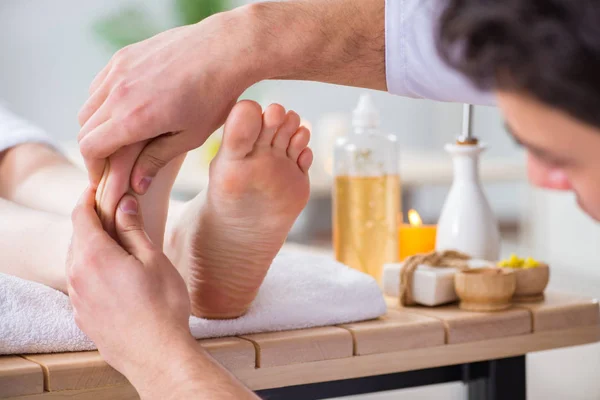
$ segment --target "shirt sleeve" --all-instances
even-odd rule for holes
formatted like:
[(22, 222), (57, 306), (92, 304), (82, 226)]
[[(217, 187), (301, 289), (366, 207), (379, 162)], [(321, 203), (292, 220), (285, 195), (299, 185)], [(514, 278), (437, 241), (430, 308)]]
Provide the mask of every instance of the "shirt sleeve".
[(437, 29), (437, 24), (446, 2), (438, 0), (386, 0), (386, 76), (389, 93), (407, 97), (428, 99), (442, 101), (460, 102), (478, 105), (495, 105), (495, 99), (492, 93), (479, 91), (464, 76), (447, 65), (438, 54), (435, 37)]
[(53, 148), (58, 149), (56, 144), (45, 131), (11, 113), (8, 109), (4, 108), (4, 103), (0, 102), (0, 152), (20, 144), (27, 143), (40, 143), (48, 145)]

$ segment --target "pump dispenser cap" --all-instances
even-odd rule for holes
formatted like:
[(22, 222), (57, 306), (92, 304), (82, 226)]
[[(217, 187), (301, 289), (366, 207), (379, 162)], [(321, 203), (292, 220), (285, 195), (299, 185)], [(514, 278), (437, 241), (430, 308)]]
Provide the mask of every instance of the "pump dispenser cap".
[(361, 128), (365, 129), (370, 128), (379, 128), (379, 112), (376, 108), (374, 103), (370, 95), (365, 93), (361, 95), (357, 106), (353, 112), (353, 124), (355, 128)]

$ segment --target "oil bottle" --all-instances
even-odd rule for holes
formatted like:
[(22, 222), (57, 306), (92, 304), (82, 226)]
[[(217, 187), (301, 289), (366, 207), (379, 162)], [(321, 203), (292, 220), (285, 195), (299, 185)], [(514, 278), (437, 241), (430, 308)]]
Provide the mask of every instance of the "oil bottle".
[(396, 136), (380, 133), (379, 114), (370, 96), (364, 93), (360, 98), (357, 108), (353, 112), (353, 129), (352, 133), (337, 140), (334, 155), (333, 222), (333, 240), (336, 259), (347, 266), (369, 274), (379, 281), (384, 263), (396, 262), (398, 258), (398, 226), (400, 222), (401, 181), (398, 171), (398, 148)]

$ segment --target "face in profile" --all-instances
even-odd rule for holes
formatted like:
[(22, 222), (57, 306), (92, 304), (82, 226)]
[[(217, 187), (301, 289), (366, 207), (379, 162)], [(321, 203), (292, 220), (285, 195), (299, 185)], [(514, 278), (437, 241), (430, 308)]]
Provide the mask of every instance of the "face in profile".
[(497, 96), (499, 105), (505, 117), (507, 129), (528, 151), (528, 176), (531, 183), (542, 188), (574, 192), (581, 208), (595, 220), (600, 221), (600, 128), (583, 122), (562, 111), (550, 107), (524, 94), (514, 92), (498, 91)]

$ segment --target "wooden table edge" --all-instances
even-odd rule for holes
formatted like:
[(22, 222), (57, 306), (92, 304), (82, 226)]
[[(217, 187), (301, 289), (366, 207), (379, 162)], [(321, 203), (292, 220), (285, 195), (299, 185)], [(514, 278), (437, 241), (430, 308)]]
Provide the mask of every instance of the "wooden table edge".
[(119, 399), (140, 399), (136, 391), (131, 384), (124, 384), (120, 385), (112, 385), (94, 388), (83, 389), (65, 390), (46, 392), (38, 394), (6, 398), (9, 400), (36, 400), (40, 399), (49, 400), (55, 400), (72, 399), (76, 400)]
[(236, 377), (252, 390), (258, 390), (371, 376), (437, 367), (517, 356), (533, 352), (593, 343), (600, 341), (600, 324), (570, 329), (540, 332), (481, 341), (422, 348), (389, 353), (373, 354), (369, 355), (269, 368), (260, 368), (252, 370), (240, 370), (235, 372)]
[[(238, 370), (232, 373), (252, 390), (269, 389), (297, 385), (364, 377), (480, 361), (517, 356), (533, 352), (593, 343), (600, 341), (600, 324), (570, 329), (549, 331), (482, 341), (424, 348), (388, 353), (377, 354), (291, 365), (279, 367)], [(119, 393), (130, 397), (136, 391), (129, 385), (118, 385), (91, 389), (58, 391), (26, 396), (10, 397), (14, 400), (61, 399), (73, 398), (82, 399), (93, 399), (85, 395)]]

